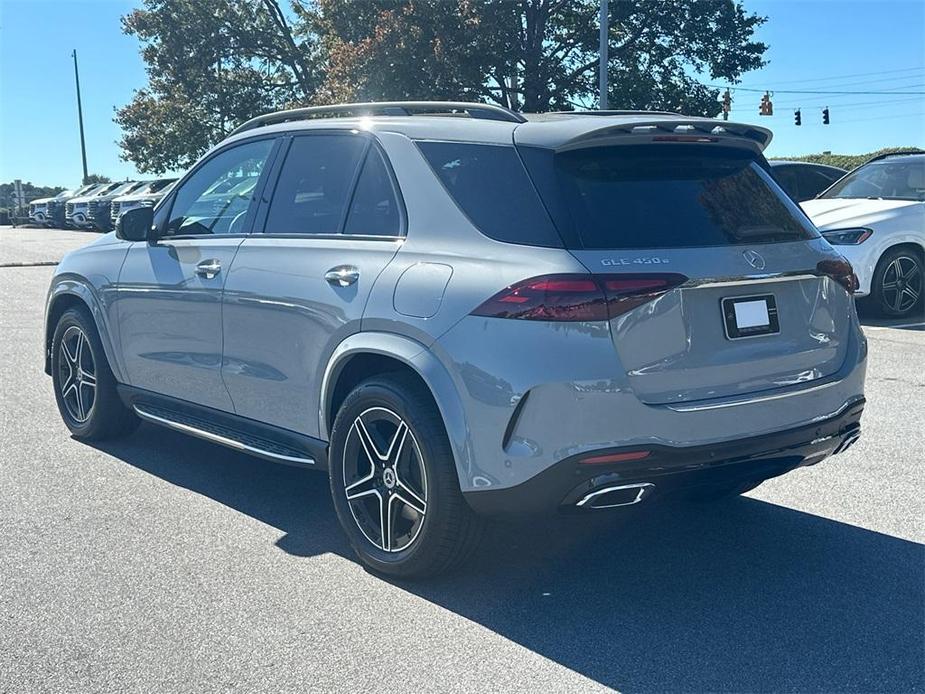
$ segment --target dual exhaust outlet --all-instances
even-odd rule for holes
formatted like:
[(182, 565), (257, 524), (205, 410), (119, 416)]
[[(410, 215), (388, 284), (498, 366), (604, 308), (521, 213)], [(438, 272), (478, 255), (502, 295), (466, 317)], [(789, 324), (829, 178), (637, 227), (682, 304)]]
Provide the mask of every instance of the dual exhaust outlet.
[(644, 482), (618, 485), (608, 485), (589, 492), (576, 502), (576, 507), (583, 509), (604, 509), (636, 505), (646, 498), (656, 489), (654, 484)]

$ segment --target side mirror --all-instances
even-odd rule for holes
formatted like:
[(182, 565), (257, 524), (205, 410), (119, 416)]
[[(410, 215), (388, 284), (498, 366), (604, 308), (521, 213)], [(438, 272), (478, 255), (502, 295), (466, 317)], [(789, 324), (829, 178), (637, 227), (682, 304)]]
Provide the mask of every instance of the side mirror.
[(149, 206), (143, 206), (129, 210), (119, 216), (116, 226), (116, 237), (128, 241), (146, 241), (151, 235), (153, 224), (153, 208)]

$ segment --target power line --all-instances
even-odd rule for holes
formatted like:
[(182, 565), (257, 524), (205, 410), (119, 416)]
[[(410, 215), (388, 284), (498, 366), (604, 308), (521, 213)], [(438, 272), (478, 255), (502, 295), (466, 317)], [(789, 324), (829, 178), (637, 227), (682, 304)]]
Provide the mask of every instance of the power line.
[[(798, 97), (787, 96), (788, 104), (792, 103), (795, 106), (812, 106), (818, 104), (830, 104), (833, 106), (846, 106), (850, 103), (859, 103), (843, 101), (843, 99), (851, 99), (854, 95), (843, 94), (839, 96), (814, 96), (810, 95), (800, 98), (798, 103), (796, 100)], [(893, 101), (922, 101), (921, 97), (917, 96), (901, 96), (897, 99), (891, 99), (884, 95), (883, 98), (876, 101), (864, 102), (862, 103), (889, 103)], [(889, 92), (895, 94), (898, 92)]]
[[(884, 116), (877, 116), (869, 118), (851, 119), (843, 121), (833, 121), (833, 124), (852, 123), (875, 121), (900, 118), (911, 118), (917, 116), (921, 117), (925, 116), (925, 112), (919, 111), (920, 112), (915, 112), (899, 114), (895, 114)], [(921, 123), (925, 126), (925, 120)]]
[(925, 70), (925, 66), (916, 66), (918, 67), (901, 68), (897, 69), (880, 71), (881, 70), (864, 73), (852, 73), (834, 76), (824, 77), (810, 78), (798, 80), (778, 81), (769, 83), (769, 85), (778, 84), (782, 84), (786, 85), (793, 84), (803, 84), (811, 82), (821, 82), (859, 77), (864, 77), (874, 75), (880, 75), (893, 74), (907, 72), (921, 71)]
[[(773, 90), (728, 86), (732, 90), (763, 93), (769, 91), (781, 94), (806, 94), (829, 95), (918, 95), (925, 96), (925, 91), (908, 92), (886, 91), (840, 91), (818, 90)], [(726, 85), (705, 84), (701, 83), (705, 87), (717, 89), (727, 89)]]
[[(843, 103), (836, 103), (830, 104), (839, 111), (863, 107), (882, 108), (922, 101), (917, 97), (904, 97), (897, 99), (883, 99), (874, 101), (870, 101)], [(820, 104), (801, 102), (794, 102), (789, 104), (775, 104), (775, 107), (782, 110), (802, 108), (812, 109), (815, 108), (821, 108), (824, 104)]]

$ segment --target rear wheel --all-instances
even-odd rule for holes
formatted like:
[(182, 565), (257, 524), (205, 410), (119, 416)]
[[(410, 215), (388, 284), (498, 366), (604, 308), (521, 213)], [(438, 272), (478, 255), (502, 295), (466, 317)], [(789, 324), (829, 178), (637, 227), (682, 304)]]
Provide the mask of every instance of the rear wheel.
[(67, 427), (77, 439), (100, 440), (116, 437), (130, 432), (138, 425), (138, 419), (122, 402), (116, 389), (116, 381), (109, 366), (93, 321), (88, 312), (79, 308), (73, 308), (64, 312), (57, 324), (52, 343), (52, 377), (59, 411)]
[(923, 287), (925, 289), (922, 253), (906, 248), (899, 248), (888, 251), (879, 261), (872, 279), (872, 292), (875, 305), (881, 314), (888, 317), (904, 317), (921, 313), (923, 305)]
[(411, 578), (436, 574), (454, 568), (468, 557), (481, 536), (482, 521), (471, 511), (462, 496), (446, 432), (429, 392), (414, 379), (397, 374), (368, 379), (348, 395), (338, 413), (332, 431), (330, 451), (330, 484), (338, 519), (359, 559), (371, 570), (398, 577)]

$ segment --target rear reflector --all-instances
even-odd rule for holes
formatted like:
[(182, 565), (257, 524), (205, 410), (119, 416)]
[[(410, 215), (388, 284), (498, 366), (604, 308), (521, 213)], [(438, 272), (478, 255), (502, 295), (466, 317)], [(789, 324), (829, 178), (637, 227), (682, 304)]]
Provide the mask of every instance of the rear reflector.
[(850, 263), (845, 258), (835, 260), (826, 260), (820, 261), (817, 265), (817, 273), (829, 277), (844, 287), (849, 293), (853, 294), (859, 287), (859, 282)]
[(473, 311), (471, 315), (513, 319), (549, 321), (606, 321), (654, 299), (687, 281), (685, 276), (672, 273), (646, 274), (564, 274), (540, 276), (522, 281), (504, 289)]
[(578, 462), (582, 464), (602, 464), (615, 463), (639, 460), (646, 458), (650, 455), (650, 451), (643, 450), (641, 451), (636, 451), (594, 456), (582, 459)]

